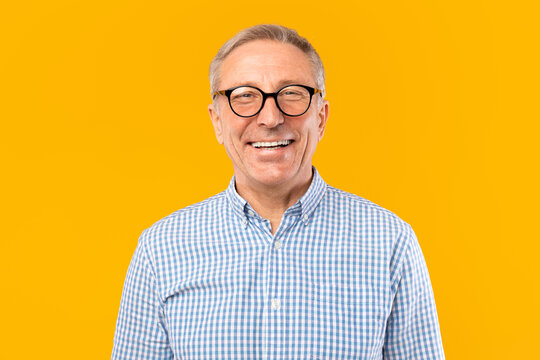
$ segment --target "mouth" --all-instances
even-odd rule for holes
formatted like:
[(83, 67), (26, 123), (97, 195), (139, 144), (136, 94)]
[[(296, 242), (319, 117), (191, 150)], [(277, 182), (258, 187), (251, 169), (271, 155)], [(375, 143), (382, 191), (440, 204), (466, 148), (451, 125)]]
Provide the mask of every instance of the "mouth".
[(254, 142), (250, 143), (250, 145), (258, 149), (267, 149), (269, 150), (283, 148), (287, 146), (293, 142), (295, 140), (278, 140), (280, 141), (266, 142)]

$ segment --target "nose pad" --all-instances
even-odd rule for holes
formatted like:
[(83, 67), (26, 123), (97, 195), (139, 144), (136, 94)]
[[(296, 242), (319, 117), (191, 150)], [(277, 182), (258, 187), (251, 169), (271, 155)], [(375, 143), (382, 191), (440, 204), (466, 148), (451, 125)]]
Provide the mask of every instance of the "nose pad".
[(268, 127), (274, 127), (284, 122), (284, 114), (280, 111), (274, 98), (269, 97), (264, 104), (263, 107), (257, 116), (257, 124), (264, 125)]

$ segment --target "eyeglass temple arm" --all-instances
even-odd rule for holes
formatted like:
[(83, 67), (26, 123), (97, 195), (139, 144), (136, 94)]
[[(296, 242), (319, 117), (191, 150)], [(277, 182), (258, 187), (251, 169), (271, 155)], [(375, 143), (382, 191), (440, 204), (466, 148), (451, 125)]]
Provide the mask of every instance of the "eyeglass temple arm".
[(212, 98), (214, 98), (218, 95), (222, 95), (225, 96), (226, 94), (226, 90), (221, 90), (223, 91), (216, 91), (212, 94)]

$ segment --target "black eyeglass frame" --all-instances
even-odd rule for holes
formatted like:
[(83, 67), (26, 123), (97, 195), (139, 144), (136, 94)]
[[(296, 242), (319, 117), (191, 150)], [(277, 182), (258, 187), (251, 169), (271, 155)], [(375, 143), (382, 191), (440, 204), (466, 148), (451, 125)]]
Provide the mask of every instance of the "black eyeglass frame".
[[(227, 97), (229, 105), (234, 114), (240, 117), (247, 118), (255, 116), (262, 110), (268, 97), (273, 97), (276, 105), (279, 110), (285, 115), (291, 117), (296, 117), (300, 116), (304, 114), (309, 110), (312, 100), (313, 95), (318, 93), (322, 98), (322, 90), (304, 85), (300, 84), (290, 84), (285, 86), (284, 86), (273, 93), (265, 93), (260, 89), (254, 86), (246, 85), (242, 85), (234, 87), (229, 89), (217, 91), (213, 93), (213, 98), (217, 95), (222, 95)], [(298, 86), (304, 88), (309, 92), (310, 96), (309, 103), (305, 111), (300, 114), (296, 115), (291, 115), (285, 112), (281, 108), (277, 99), (277, 95), (284, 89), (293, 86)], [(263, 95), (263, 99), (260, 108), (252, 115), (247, 116), (238, 114), (233, 108), (230, 97), (233, 91), (238, 88), (243, 88), (241, 87), (246, 87), (256, 89)]]

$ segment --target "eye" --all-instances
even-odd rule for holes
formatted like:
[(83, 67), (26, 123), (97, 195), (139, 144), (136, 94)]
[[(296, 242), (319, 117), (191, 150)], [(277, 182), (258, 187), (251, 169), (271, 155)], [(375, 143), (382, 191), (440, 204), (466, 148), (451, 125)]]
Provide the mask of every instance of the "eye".
[(295, 96), (302, 95), (299, 92), (291, 90), (286, 90), (288, 91), (284, 91), (282, 94), (286, 96), (293, 96), (297, 95)]
[(235, 100), (238, 99), (248, 99), (253, 97), (254, 95), (254, 94), (246, 92), (244, 93), (240, 93), (234, 94), (236, 93), (231, 94), (231, 99)]
[(280, 92), (278, 96), (283, 100), (288, 101), (303, 101), (304, 99), (309, 97), (309, 92), (304, 88), (300, 86), (293, 85), (282, 89)]
[(261, 96), (261, 94), (255, 89), (247, 87), (242, 87), (234, 90), (231, 95), (231, 101), (236, 102), (240, 102), (257, 101)]

